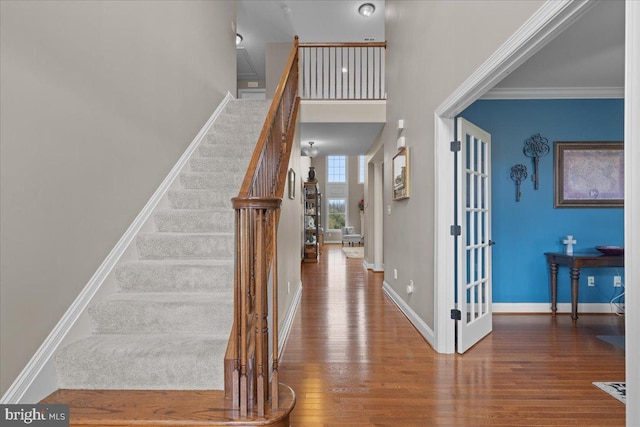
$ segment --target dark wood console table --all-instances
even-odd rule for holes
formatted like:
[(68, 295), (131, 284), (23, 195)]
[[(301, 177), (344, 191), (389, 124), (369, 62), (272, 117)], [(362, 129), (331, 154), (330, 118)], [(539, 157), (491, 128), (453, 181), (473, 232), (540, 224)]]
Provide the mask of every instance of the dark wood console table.
[(593, 252), (594, 253), (576, 253), (569, 255), (562, 253), (545, 253), (546, 259), (551, 273), (550, 278), (552, 306), (551, 305), (552, 312), (555, 316), (557, 309), (557, 282), (558, 266), (563, 265), (568, 266), (571, 280), (571, 316), (574, 322), (577, 320), (578, 290), (580, 271), (581, 267), (624, 267), (624, 256), (611, 256)]

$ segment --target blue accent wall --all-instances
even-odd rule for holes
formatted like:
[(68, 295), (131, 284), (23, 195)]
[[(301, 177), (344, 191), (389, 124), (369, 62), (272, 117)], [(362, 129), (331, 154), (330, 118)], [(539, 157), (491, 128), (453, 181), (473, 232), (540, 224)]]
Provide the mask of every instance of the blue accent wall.
[[(623, 99), (590, 99), (586, 100), (480, 100), (471, 105), (460, 115), (490, 133), (492, 137), (491, 155), (492, 189), (492, 239), (497, 243), (493, 248), (493, 303), (537, 303), (550, 301), (549, 275), (543, 252), (563, 251), (562, 238), (570, 233), (577, 241), (574, 251), (592, 251), (596, 245), (624, 245), (623, 208), (554, 208), (554, 174), (553, 141), (622, 141), (624, 132), (623, 114)], [(624, 275), (624, 269), (604, 268), (582, 268), (580, 277), (579, 302), (602, 303), (621, 293), (622, 288), (613, 288), (613, 275)], [(531, 177), (533, 173), (533, 160), (523, 154), (524, 141), (537, 132), (549, 140), (551, 153), (540, 159), (539, 172), (540, 179), (539, 190), (535, 190)], [(516, 188), (510, 177), (511, 166), (520, 163), (526, 165), (529, 176), (521, 187), (521, 202), (515, 202)], [(570, 278), (566, 267), (560, 267), (558, 279), (558, 302), (570, 302)], [(587, 276), (595, 276), (596, 287), (587, 287)]]

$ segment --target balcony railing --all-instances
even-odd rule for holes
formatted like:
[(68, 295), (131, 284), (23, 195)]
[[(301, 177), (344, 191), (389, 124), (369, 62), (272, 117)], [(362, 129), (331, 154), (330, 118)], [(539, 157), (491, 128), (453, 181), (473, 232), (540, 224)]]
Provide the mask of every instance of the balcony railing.
[(369, 100), (379, 100), (386, 99), (385, 80), (385, 60), (386, 42), (365, 42), (361, 43), (300, 43), (300, 91), (302, 99)]

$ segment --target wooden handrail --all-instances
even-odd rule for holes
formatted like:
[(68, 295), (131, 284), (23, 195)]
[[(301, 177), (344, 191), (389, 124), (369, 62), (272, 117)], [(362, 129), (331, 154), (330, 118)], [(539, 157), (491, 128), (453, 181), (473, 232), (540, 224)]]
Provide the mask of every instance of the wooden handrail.
[[(286, 178), (300, 100), (298, 96), (298, 37), (296, 37), (283, 74), (280, 80), (238, 196), (232, 199), (236, 215), (235, 271), (234, 286), (234, 322), (226, 357), (230, 367), (225, 364), (225, 387), (241, 417), (245, 417), (254, 406), (259, 417), (265, 416), (265, 403), (271, 400), (272, 413), (278, 410), (278, 375), (277, 228), (280, 216), (280, 207), (284, 193)], [(268, 323), (268, 306), (272, 307), (272, 323), (270, 329)], [(269, 361), (269, 345), (271, 339), (273, 359)], [(268, 283), (271, 282), (272, 294), (268, 295)]]
[(387, 44), (385, 40), (384, 42), (309, 42), (299, 43), (299, 48), (310, 47), (381, 47), (386, 48)]

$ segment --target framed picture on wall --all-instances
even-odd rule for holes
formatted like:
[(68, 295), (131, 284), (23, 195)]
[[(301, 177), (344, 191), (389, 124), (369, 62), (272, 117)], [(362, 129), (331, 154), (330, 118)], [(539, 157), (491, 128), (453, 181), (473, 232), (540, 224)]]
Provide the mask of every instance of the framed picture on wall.
[(410, 184), (409, 161), (409, 151), (408, 147), (401, 147), (393, 157), (392, 170), (393, 183), (392, 187), (393, 191), (393, 200), (400, 200), (409, 198), (410, 194)]
[(554, 175), (555, 187), (554, 208), (566, 208), (623, 207), (624, 201), (624, 142), (554, 142)]

